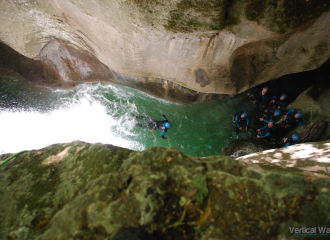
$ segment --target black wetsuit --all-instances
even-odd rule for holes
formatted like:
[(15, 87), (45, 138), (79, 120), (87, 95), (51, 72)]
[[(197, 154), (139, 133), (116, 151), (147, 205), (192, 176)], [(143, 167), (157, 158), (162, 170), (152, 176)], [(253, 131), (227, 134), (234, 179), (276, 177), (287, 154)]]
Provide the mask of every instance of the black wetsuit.
[(164, 127), (164, 123), (168, 121), (164, 115), (163, 117), (164, 121), (158, 121), (154, 119), (149, 118), (141, 116), (134, 116), (135, 119), (143, 120), (148, 122), (148, 125), (145, 125), (138, 123), (136, 125), (143, 128), (150, 128), (151, 130), (155, 130), (157, 129), (162, 130), (161, 138), (165, 139), (167, 138), (163, 135), (167, 132), (167, 128)]
[(270, 101), (269, 106), (273, 108), (276, 107), (274, 108), (283, 107), (285, 104), (285, 99), (281, 100), (280, 97), (282, 96), (276, 96), (272, 97), (271, 101), (274, 100), (275, 100), (275, 102), (271, 102)]
[(241, 110), (241, 111), (236, 113), (234, 116), (233, 122), (234, 120), (236, 127), (236, 133), (238, 136), (239, 130), (240, 127), (242, 127), (238, 124), (241, 123), (242, 125), (243, 121), (245, 123), (247, 128), (249, 127), (249, 119), (248, 117), (244, 118), (241, 117), (242, 114), (247, 112), (243, 111), (245, 110)]
[(301, 118), (295, 118), (295, 114), (298, 112), (295, 110), (290, 110), (289, 113), (288, 117), (281, 123), (281, 126), (286, 128), (289, 127), (292, 129), (293, 128), (298, 125), (302, 125), (303, 121), (303, 119)]
[(268, 90), (265, 95), (262, 95), (262, 89), (260, 90), (255, 90), (249, 93), (251, 94), (250, 99), (251, 101), (255, 101), (256, 107), (256, 109), (259, 109), (260, 104), (266, 101), (268, 97)]
[(270, 128), (268, 126), (263, 128), (262, 127), (261, 131), (257, 134), (260, 135), (260, 138), (269, 138), (274, 131), (274, 127)]
[(283, 136), (297, 126), (299, 126), (303, 124), (303, 119), (301, 118), (295, 118), (295, 114), (298, 112), (295, 110), (291, 109), (287, 114), (287, 118), (281, 122), (280, 126), (277, 132), (277, 137), (281, 137)]
[(266, 116), (262, 116), (263, 120), (264, 119), (263, 121), (267, 123), (272, 120), (274, 123), (279, 119), (279, 116), (275, 116), (275, 113), (273, 112), (268, 112), (263, 114), (266, 114)]
[(286, 144), (285, 142), (283, 147), (288, 147), (289, 146), (298, 144), (298, 141), (295, 141), (292, 137), (291, 135), (289, 138), (288, 136), (288, 141), (287, 139)]
[(277, 149), (278, 148), (282, 148), (287, 147), (289, 146), (298, 144), (298, 141), (293, 140), (292, 136), (288, 137), (288, 138), (286, 142), (284, 142), (284, 141), (279, 144), (276, 144)]

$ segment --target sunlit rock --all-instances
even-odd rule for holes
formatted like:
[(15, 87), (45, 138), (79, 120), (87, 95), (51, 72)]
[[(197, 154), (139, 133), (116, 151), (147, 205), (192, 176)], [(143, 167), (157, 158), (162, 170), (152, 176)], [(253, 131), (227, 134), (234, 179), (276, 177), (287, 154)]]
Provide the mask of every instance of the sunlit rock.
[[(292, 236), (288, 226), (330, 225), (330, 218), (326, 210), (330, 196), (329, 171), (329, 142), (297, 145), (283, 149), (269, 150), (235, 159), (225, 156), (215, 156), (204, 158), (189, 156), (174, 148), (151, 147), (141, 153), (108, 145), (73, 142), (66, 144), (58, 144), (36, 151), (31, 151), (23, 153), (1, 167), (0, 178), (0, 237), (10, 239), (55, 239), (78, 238), (111, 239), (122, 232), (140, 234), (144, 231), (149, 239), (204, 239), (208, 238), (221, 239), (267, 239)], [(61, 159), (46, 165), (42, 163), (47, 159), (53, 159), (57, 157)], [(1, 163), (5, 158), (1, 156)]]
[(322, 175), (329, 175), (330, 151), (329, 152), (330, 145), (328, 141), (324, 142), (312, 143), (305, 143), (291, 146), (281, 149), (272, 149), (265, 151), (244, 156), (237, 158), (237, 160), (242, 161), (249, 163), (262, 164), (267, 169), (271, 169), (276, 166), (284, 167), (283, 171), (303, 171), (311, 173), (319, 173)]

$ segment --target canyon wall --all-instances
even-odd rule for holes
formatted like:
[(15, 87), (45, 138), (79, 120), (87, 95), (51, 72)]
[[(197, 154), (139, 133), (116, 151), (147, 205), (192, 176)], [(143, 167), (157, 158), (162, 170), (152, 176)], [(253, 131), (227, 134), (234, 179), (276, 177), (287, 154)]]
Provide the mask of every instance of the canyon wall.
[[(5, 0), (0, 3), (0, 18), (2, 23), (0, 27), (0, 41), (23, 56), (46, 65), (46, 73), (51, 69), (52, 83), (65, 84), (93, 79), (106, 79), (147, 91), (148, 85), (157, 82), (157, 90), (150, 90), (151, 93), (161, 91), (160, 97), (166, 94), (166, 89), (173, 89), (180, 92), (183, 87), (187, 92), (212, 94), (233, 95), (259, 84), (287, 74), (311, 70), (320, 66), (330, 57), (330, 3), (325, 0), (315, 2), (300, 0), (294, 2), (286, 0), (275, 1), (271, 0), (233, 0), (229, 1), (217, 0), (208, 1), (200, 0), (156, 0), (152, 1), (138, 0), (89, 1), (51, 0), (46, 2), (22, 0)], [(67, 44), (76, 51), (65, 51)], [(0, 53), (0, 59), (6, 57)], [(6, 67), (4, 63), (0, 67)]]

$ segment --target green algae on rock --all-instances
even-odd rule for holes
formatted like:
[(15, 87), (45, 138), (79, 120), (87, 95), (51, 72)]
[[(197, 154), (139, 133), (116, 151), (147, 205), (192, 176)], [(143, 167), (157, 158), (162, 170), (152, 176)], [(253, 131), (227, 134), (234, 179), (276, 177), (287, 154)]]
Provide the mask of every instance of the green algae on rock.
[[(313, 144), (315, 152), (324, 151), (323, 155), (314, 154), (313, 158), (297, 164), (296, 151), (292, 152), (288, 149), (279, 149), (274, 152), (265, 151), (264, 163), (254, 156), (239, 158), (238, 161), (226, 156), (214, 156), (202, 158), (187, 155), (174, 148), (151, 147), (140, 153), (108, 145), (74, 142), (66, 144), (56, 144), (40, 150), (27, 152), (13, 159), (1, 168), (0, 176), (1, 182), (0, 187), (1, 237), (11, 239), (58, 239), (75, 238), (86, 239), (95, 238), (110, 239), (125, 228), (140, 228), (149, 233), (156, 239), (178, 239), (233, 238), (266, 239), (287, 236), (289, 230), (284, 227), (289, 223), (293, 225), (306, 224), (330, 224), (324, 208), (328, 206), (328, 200), (330, 196), (329, 177), (320, 167), (328, 168), (329, 162), (317, 163), (317, 157), (328, 158), (329, 142)], [(301, 152), (310, 151), (302, 145), (297, 145)], [(316, 211), (319, 215), (317, 220), (312, 216)], [(279, 154), (288, 156), (280, 159)], [(264, 165), (254, 164), (255, 160)]]
[(170, 11), (170, 19), (166, 25), (164, 25), (165, 29), (169, 31), (180, 32), (208, 31), (209, 30), (222, 30), (224, 26), (224, 22), (225, 18), (227, 1), (223, 0), (213, 0), (209, 1), (199, 0), (183, 0), (177, 3), (177, 9), (175, 9)]
[[(3, 189), (5, 195), (1, 199), (3, 206), (8, 202), (13, 202), (12, 206), (2, 209), (3, 214), (11, 213), (6, 219), (10, 222), (16, 219), (21, 219), (20, 214), (26, 214), (26, 218), (22, 220), (26, 225), (33, 220), (37, 211), (43, 211), (43, 218), (51, 218), (63, 206), (72, 200), (80, 191), (84, 191), (86, 184), (106, 172), (110, 172), (117, 171), (122, 163), (122, 159), (126, 158), (131, 151), (126, 149), (105, 145), (100, 145), (96, 144), (92, 145), (80, 142), (74, 142), (70, 144), (53, 145), (38, 151), (32, 151), (25, 153), (9, 162), (1, 168), (1, 193)], [(16, 224), (7, 226), (8, 222), (3, 222), (2, 228), (14, 228)], [(8, 186), (13, 190), (10, 194), (2, 188)], [(27, 184), (23, 187), (23, 183)], [(32, 233), (34, 229), (31, 229)]]
[(272, 31), (275, 31), (282, 34), (284, 33), (288, 33), (299, 28), (303, 29), (320, 16), (330, 10), (330, 3), (326, 0), (316, 1), (294, 0), (296, 1), (286, 0), (282, 0), (278, 1), (272, 0), (246, 0), (245, 14), (247, 18), (252, 21), (256, 21), (260, 24), (265, 26)]

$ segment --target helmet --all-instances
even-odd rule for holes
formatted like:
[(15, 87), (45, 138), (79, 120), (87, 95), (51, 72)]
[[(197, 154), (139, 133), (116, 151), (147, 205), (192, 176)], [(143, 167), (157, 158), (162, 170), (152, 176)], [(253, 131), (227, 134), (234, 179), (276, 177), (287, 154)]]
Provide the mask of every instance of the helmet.
[(276, 110), (275, 113), (276, 116), (280, 116), (281, 114), (281, 110)]
[(269, 87), (267, 86), (262, 87), (267, 90), (269, 90)]
[(292, 137), (294, 141), (298, 141), (300, 138), (299, 134), (295, 133), (292, 135)]
[(241, 114), (243, 117), (244, 118), (248, 117), (248, 114), (245, 112), (244, 112)]
[(303, 113), (300, 112), (296, 113), (296, 114), (298, 118), (302, 118), (303, 117)]
[(167, 122), (166, 122), (162, 125), (166, 128), (169, 128), (173, 125), (171, 123)]
[(281, 97), (286, 98), (287, 96), (287, 94), (283, 93), (281, 96)]

